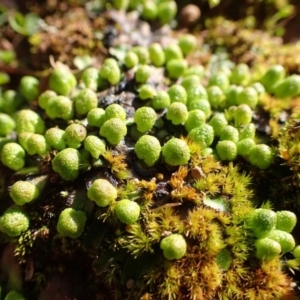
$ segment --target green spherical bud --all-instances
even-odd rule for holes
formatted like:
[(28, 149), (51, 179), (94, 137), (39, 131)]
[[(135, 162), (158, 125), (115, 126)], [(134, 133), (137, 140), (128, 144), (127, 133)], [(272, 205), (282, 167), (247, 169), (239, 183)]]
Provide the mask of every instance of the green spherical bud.
[(11, 237), (15, 237), (18, 236), (29, 228), (29, 224), (30, 220), (28, 216), (18, 207), (9, 207), (0, 218), (0, 230), (6, 234)]
[(127, 128), (125, 122), (118, 118), (113, 118), (108, 120), (101, 126), (100, 131), (100, 135), (106, 138), (110, 144), (115, 145), (117, 145), (123, 138), (127, 133)]
[(203, 148), (205, 148), (211, 145), (214, 139), (214, 132), (213, 127), (207, 124), (203, 124), (193, 129), (189, 132), (188, 137), (193, 141), (198, 144)]
[(86, 115), (91, 109), (96, 108), (97, 108), (98, 102), (98, 98), (95, 92), (87, 88), (82, 90), (76, 95), (75, 100), (74, 98), (76, 112), (80, 115)]
[(161, 150), (161, 146), (159, 141), (156, 137), (148, 135), (144, 135), (140, 137), (136, 143), (134, 148), (135, 152), (136, 153), (138, 158), (144, 161), (146, 165), (150, 167), (154, 165), (158, 160), (160, 156)]
[(108, 180), (104, 179), (96, 179), (91, 185), (88, 189), (88, 198), (93, 201), (100, 207), (105, 207), (111, 204), (112, 202), (116, 200), (117, 196), (117, 190)]
[(191, 34), (182, 34), (179, 38), (178, 44), (181, 49), (182, 53), (185, 55), (187, 55), (196, 49), (197, 41), (197, 40), (195, 36)]
[(149, 54), (151, 62), (155, 67), (160, 67), (164, 65), (165, 61), (165, 55), (164, 51), (162, 47), (159, 43), (154, 43), (150, 45), (149, 50)]
[(220, 108), (225, 106), (225, 101), (226, 101), (224, 93), (219, 86), (211, 85), (213, 86), (208, 87), (207, 92), (209, 102), (213, 108)]
[(256, 240), (255, 244), (256, 250), (256, 257), (261, 260), (271, 260), (279, 256), (280, 252), (281, 252), (281, 248), (279, 243), (271, 239), (267, 238), (264, 238)]
[(220, 134), (220, 138), (221, 142), (223, 140), (231, 141), (235, 143), (237, 143), (239, 140), (239, 134), (238, 130), (234, 127), (230, 125), (226, 125), (221, 131)]
[(217, 154), (220, 159), (223, 160), (232, 161), (236, 159), (237, 155), (237, 147), (235, 143), (229, 140), (222, 140), (224, 141), (219, 141), (216, 147)]
[(239, 134), (239, 139), (242, 140), (247, 138), (254, 139), (256, 130), (255, 125), (253, 123), (249, 123), (251, 124), (247, 124), (244, 128), (242, 128)]
[(169, 88), (167, 92), (168, 92), (170, 99), (171, 103), (175, 102), (179, 102), (185, 104), (187, 103), (187, 93), (185, 89), (182, 85), (176, 84), (174, 84)]
[(162, 148), (162, 154), (167, 164), (168, 164), (172, 166), (178, 166), (187, 164), (190, 158), (190, 151), (188, 146), (185, 141), (182, 140), (177, 138), (172, 138), (164, 144)]
[(170, 99), (169, 94), (165, 91), (160, 90), (160, 91), (156, 92), (158, 93), (153, 97), (151, 104), (154, 109), (157, 110), (163, 109), (169, 107), (170, 103)]
[(156, 94), (156, 90), (152, 85), (148, 84), (143, 84), (139, 90), (139, 98), (142, 100), (152, 99)]
[(29, 132), (23, 132), (19, 134), (18, 137), (18, 141), (21, 146), (27, 151), (28, 150), (27, 147), (27, 142), (29, 138), (33, 133)]
[(113, 7), (117, 9), (118, 10), (126, 10), (129, 4), (129, 0), (113, 0), (112, 3), (113, 3)]
[(66, 148), (65, 131), (61, 129), (54, 127), (48, 129), (45, 134), (45, 137), (47, 144), (55, 149), (60, 151)]
[(252, 212), (248, 221), (249, 226), (252, 230), (255, 236), (258, 238), (266, 237), (271, 231), (271, 230), (275, 229), (277, 217), (275, 212), (269, 209), (268, 209), (258, 208), (260, 209), (256, 209)]
[(89, 89), (93, 91), (97, 91), (98, 85), (99, 75), (99, 71), (97, 68), (93, 67), (88, 67), (90, 68), (87, 68), (82, 72), (81, 79), (85, 87), (85, 88)]
[(261, 95), (265, 94), (266, 91), (263, 85), (259, 82), (255, 82), (250, 85), (256, 90), (256, 91), (259, 97), (259, 99)]
[(150, 60), (149, 55), (149, 51), (147, 47), (141, 46), (134, 46), (136, 47), (132, 47), (131, 50), (132, 51), (137, 54), (139, 61), (140, 64), (148, 64), (149, 60)]
[(121, 76), (121, 71), (119, 67), (118, 63), (115, 59), (111, 58), (108, 58), (104, 61), (99, 73), (102, 78), (107, 80), (110, 84), (115, 85), (120, 82)]
[(183, 123), (187, 120), (188, 116), (188, 111), (186, 105), (182, 103), (178, 102), (174, 102), (169, 106), (166, 114), (166, 118), (171, 121), (173, 125), (178, 125)]
[(92, 135), (89, 136), (88, 135), (84, 141), (84, 147), (92, 156), (92, 157), (96, 159), (105, 152), (106, 148), (106, 145), (104, 140), (102, 140), (96, 136)]
[(299, 259), (300, 257), (300, 245), (299, 245), (295, 247), (293, 251), (293, 254), (295, 258)]
[(134, 120), (137, 125), (137, 130), (140, 132), (144, 133), (151, 129), (154, 125), (157, 118), (156, 112), (155, 112), (153, 108), (149, 107), (141, 107), (136, 110), (134, 116)]
[(17, 205), (23, 205), (32, 201), (38, 198), (39, 194), (39, 192), (38, 188), (34, 184), (29, 181), (16, 181), (11, 187), (10, 192), (10, 196)]
[(115, 212), (118, 219), (123, 223), (128, 224), (126, 225), (131, 225), (137, 222), (138, 219), (140, 214), (140, 206), (135, 202), (127, 199), (123, 199), (123, 200), (118, 201), (115, 207)]
[(128, 51), (125, 56), (124, 61), (125, 66), (129, 69), (130, 69), (136, 66), (139, 62), (138, 55), (132, 51)]
[(48, 145), (44, 136), (39, 134), (34, 134), (33, 132), (28, 138), (26, 142), (26, 146), (24, 147), (28, 153), (29, 155), (33, 155), (37, 154), (41, 156), (44, 156), (49, 152)]
[(201, 79), (198, 75), (192, 74), (188, 74), (190, 75), (185, 75), (182, 80), (181, 84), (186, 90), (187, 91), (196, 87), (200, 85), (201, 85)]
[(163, 254), (165, 258), (169, 260), (180, 259), (186, 254), (187, 246), (187, 244), (184, 238), (181, 234), (172, 234), (168, 236), (163, 238), (160, 243), (160, 247), (163, 251)]
[(205, 113), (202, 110), (196, 109), (188, 112), (188, 117), (184, 124), (184, 126), (187, 132), (189, 132), (193, 129), (201, 126), (205, 123), (206, 117)]
[(157, 7), (157, 16), (159, 20), (162, 24), (166, 24), (170, 22), (175, 18), (177, 11), (177, 5), (175, 1), (169, 1), (165, 2), (160, 2)]
[(0, 113), (0, 136), (5, 136), (9, 134), (14, 130), (16, 125), (14, 119), (7, 114), (3, 113)]
[(16, 111), (21, 105), (23, 101), (22, 97), (14, 90), (5, 90), (7, 91), (3, 92), (2, 99), (0, 96), (0, 111), (4, 112), (5, 113), (10, 114)]
[(67, 145), (71, 148), (75, 148), (75, 149), (79, 148), (86, 137), (87, 133), (86, 128), (82, 125), (74, 123), (70, 125), (65, 129), (65, 138)]
[(124, 108), (121, 105), (117, 104), (110, 104), (105, 110), (105, 120), (108, 120), (114, 118), (118, 118), (125, 122), (126, 119), (126, 112)]
[(25, 132), (29, 132), (42, 134), (43, 133), (45, 129), (45, 125), (43, 119), (35, 112), (29, 109), (25, 109), (18, 111), (14, 116), (15, 121), (16, 125), (16, 132), (18, 133)]
[(101, 108), (95, 108), (91, 110), (90, 110), (87, 115), (87, 119), (89, 127), (90, 126), (99, 127), (99, 128), (104, 124), (105, 120), (105, 110)]
[(251, 109), (255, 108), (258, 102), (258, 95), (256, 89), (253, 87), (250, 86), (245, 88), (236, 94), (236, 101), (237, 105), (243, 104), (247, 104)]
[(174, 59), (183, 59), (183, 54), (179, 46), (180, 45), (174, 44), (170, 44), (172, 45), (168, 45), (164, 50), (165, 56), (165, 61), (166, 63), (171, 60)]
[(52, 167), (55, 172), (59, 173), (61, 177), (65, 180), (70, 181), (74, 180), (78, 177), (79, 173), (81, 159), (80, 154), (76, 149), (70, 148), (66, 148), (57, 154), (52, 161)]
[(9, 142), (3, 146), (1, 153), (1, 160), (2, 164), (15, 171), (19, 171), (20, 170), (24, 167), (25, 163), (25, 152), (23, 148), (18, 144), (13, 142)]
[(257, 144), (259, 145), (255, 145), (251, 150), (249, 154), (249, 160), (252, 165), (256, 166), (260, 169), (263, 169), (261, 170), (268, 168), (272, 163), (274, 159), (274, 154), (271, 148), (268, 146), (264, 144)]
[(277, 216), (276, 229), (288, 232), (289, 233), (293, 230), (297, 222), (297, 219), (296, 214), (290, 211), (279, 211), (277, 212), (276, 213)]
[(214, 133), (216, 136), (220, 136), (220, 135), (222, 131), (228, 124), (228, 122), (224, 114), (225, 113), (215, 113), (214, 115), (209, 122), (209, 125), (213, 127)]
[(216, 73), (213, 73), (209, 79), (209, 81), (208, 85), (211, 86), (215, 86), (215, 85), (220, 87), (223, 92), (226, 92), (228, 89), (230, 85), (230, 82), (228, 76), (225, 72), (221, 71), (220, 71)]
[(148, 79), (150, 76), (152, 72), (152, 68), (148, 65), (139, 65), (137, 69), (135, 74), (135, 78), (136, 82), (141, 83), (145, 83)]
[(60, 213), (59, 218), (57, 224), (57, 230), (59, 234), (63, 237), (66, 237), (77, 238), (83, 233), (85, 225), (87, 218), (86, 214), (84, 211), (76, 210), (72, 208), (66, 208)]
[(226, 96), (226, 107), (229, 107), (237, 105), (237, 96), (242, 90), (243, 92), (243, 88), (242, 86), (230, 85), (225, 94)]
[(292, 251), (295, 247), (295, 241), (293, 237), (290, 233), (281, 230), (275, 229), (268, 233), (267, 238), (271, 239), (279, 243), (281, 247), (281, 252), (284, 253)]
[(69, 94), (73, 88), (75, 88), (77, 81), (74, 75), (68, 70), (64, 68), (60, 68), (62, 69), (55, 69), (51, 74), (49, 80), (49, 85), (50, 89), (57, 93), (57, 94), (65, 96)]
[(50, 99), (56, 96), (57, 96), (56, 92), (49, 90), (44, 91), (41, 95), (40, 95), (38, 99), (38, 103), (41, 108), (45, 110), (48, 104), (49, 100)]
[(274, 93), (276, 97), (281, 98), (293, 98), (300, 95), (300, 75), (298, 75), (294, 74), (286, 78), (277, 84), (274, 88)]
[(142, 10), (142, 17), (146, 20), (154, 20), (157, 16), (157, 9), (158, 11), (157, 5), (155, 1), (145, 1)]
[(240, 85), (244, 85), (248, 84), (251, 78), (251, 74), (250, 71), (249, 66), (243, 63), (236, 65), (232, 72), (230, 76), (230, 80), (232, 84)]
[(281, 65), (275, 65), (269, 68), (261, 79), (261, 82), (267, 91), (267, 92), (271, 93), (273, 92), (275, 87), (277, 84), (278, 83), (284, 79), (285, 75), (285, 70), (283, 66)]
[(198, 109), (202, 110), (204, 112), (207, 119), (210, 117), (211, 113), (211, 107), (209, 101), (205, 99), (198, 99), (200, 100), (195, 100), (191, 102), (188, 103), (188, 109), (189, 111), (193, 110)]
[(36, 78), (32, 76), (23, 76), (20, 82), (20, 92), (23, 97), (29, 102), (31, 102), (37, 98), (39, 94), (39, 80)]
[(251, 150), (255, 145), (255, 143), (253, 139), (249, 138), (246, 138), (241, 140), (236, 144), (237, 146), (237, 151), (238, 155), (247, 156), (248, 156)]
[(252, 119), (253, 112), (249, 106), (250, 105), (244, 104), (242, 104), (238, 106), (234, 112), (234, 117), (235, 125), (237, 126), (246, 125), (250, 123), (251, 123)]
[[(199, 84), (196, 86), (187, 88), (186, 90), (187, 92), (187, 102), (189, 106), (192, 102), (202, 100), (208, 100), (208, 97), (206, 89), (200, 84)], [(210, 107), (210, 104), (209, 105)]]
[(57, 96), (49, 99), (48, 103), (46, 107), (46, 112), (47, 116), (51, 119), (59, 118), (60, 119), (67, 120), (67, 121), (72, 119), (74, 114), (73, 101), (71, 101), (68, 97), (62, 96)]
[(184, 79), (187, 76), (191, 75), (195, 75), (199, 77), (199, 79), (202, 79), (204, 77), (205, 69), (202, 65), (193, 65), (195, 66), (191, 66), (185, 71), (184, 75)]
[(188, 63), (185, 59), (172, 59), (168, 61), (166, 67), (168, 74), (168, 76), (172, 79), (177, 79), (184, 74), (185, 70), (187, 69)]

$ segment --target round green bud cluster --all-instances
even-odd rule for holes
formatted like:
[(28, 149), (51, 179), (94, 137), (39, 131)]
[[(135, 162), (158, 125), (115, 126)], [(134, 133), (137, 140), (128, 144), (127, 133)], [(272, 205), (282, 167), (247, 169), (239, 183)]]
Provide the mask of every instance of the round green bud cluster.
[(242, 140), (248, 138), (253, 139), (255, 138), (255, 134), (256, 130), (255, 125), (252, 123), (246, 125), (240, 130), (239, 135), (239, 140)]
[(156, 90), (152, 85), (148, 84), (143, 84), (145, 85), (142, 85), (139, 91), (139, 98), (142, 100), (152, 99), (156, 94)]
[(276, 225), (277, 217), (275, 212), (269, 209), (268, 209), (258, 208), (260, 209), (255, 209), (250, 215), (248, 224), (249, 226), (252, 230), (254, 234), (257, 238), (261, 238), (265, 237), (274, 229)]
[(260, 238), (262, 239), (257, 239), (255, 243), (256, 251), (256, 257), (261, 260), (271, 260), (279, 256), (280, 252), (281, 252), (281, 248), (280, 244), (272, 239), (268, 238)]
[(52, 167), (55, 172), (59, 173), (61, 177), (65, 180), (70, 181), (74, 180), (78, 177), (79, 173), (80, 164), (81, 158), (80, 153), (76, 149), (70, 148), (66, 148), (57, 154), (52, 161)]
[(173, 102), (168, 108), (166, 115), (166, 118), (171, 121), (173, 125), (178, 125), (183, 123), (187, 120), (188, 116), (188, 111), (186, 105), (182, 103), (178, 102)]
[(150, 130), (154, 125), (157, 118), (156, 112), (155, 112), (153, 108), (149, 107), (142, 107), (137, 109), (134, 115), (134, 120), (137, 125), (137, 130), (140, 132), (144, 133)]
[(129, 225), (136, 223), (140, 215), (140, 206), (135, 202), (127, 199), (123, 199), (119, 201), (118, 201), (115, 207), (115, 212), (117, 217), (121, 222), (126, 224)]
[(115, 9), (116, 8), (118, 10), (126, 10), (129, 4), (129, 0), (113, 0), (112, 3)]
[[(187, 101), (188, 105), (193, 102), (201, 100), (205, 100), (208, 101), (208, 95), (206, 90), (203, 85), (199, 84), (195, 85), (197, 86), (191, 86), (187, 88), (186, 87), (187, 95)], [(189, 77), (194, 76), (198, 77), (195, 75), (191, 75)], [(184, 81), (182, 84), (183, 85)], [(189, 110), (191, 110), (190, 108)], [(209, 105), (210, 107), (210, 104)]]
[(198, 99), (200, 100), (195, 100), (188, 103), (188, 109), (189, 111), (193, 110), (198, 109), (202, 110), (205, 114), (207, 120), (210, 117), (211, 113), (211, 107), (209, 101), (205, 99)]
[(14, 112), (19, 108), (23, 101), (22, 97), (14, 90), (7, 90), (1, 93), (3, 94), (0, 97), (0, 111), (5, 113), (10, 114)]
[(171, 60), (174, 59), (183, 59), (183, 54), (178, 44), (172, 44), (168, 46), (164, 49), (165, 55), (165, 59), (166, 63)]
[(24, 143), (24, 148), (27, 152), (29, 155), (33, 155), (37, 154), (41, 156), (45, 156), (49, 151), (49, 148), (44, 135), (31, 133), (26, 140), (25, 145)]
[(297, 96), (300, 95), (300, 75), (298, 75), (294, 74), (284, 79), (280, 82), (274, 87), (274, 93), (276, 97), (281, 98), (292, 98)]
[(12, 133), (15, 128), (16, 124), (13, 118), (9, 116), (10, 115), (4, 113), (0, 113), (0, 136), (5, 136), (11, 133)]
[[(200, 85), (201, 85), (201, 80), (199, 76), (195, 74), (187, 74), (189, 75), (185, 75), (182, 79), (181, 85), (188, 91)], [(205, 97), (202, 98), (208, 99), (207, 98), (207, 93), (203, 86), (202, 87), (202, 95), (203, 93)]]
[(51, 127), (53, 128), (49, 128), (45, 133), (45, 139), (47, 144), (56, 150), (58, 150), (60, 151), (66, 148), (65, 131), (61, 129), (56, 127)]
[(249, 66), (243, 63), (236, 65), (232, 72), (230, 76), (230, 80), (232, 84), (241, 85), (245, 86), (246, 85), (248, 84), (251, 78), (251, 74), (250, 71)]
[(105, 59), (99, 73), (100, 77), (108, 81), (110, 84), (115, 85), (120, 82), (121, 76), (121, 71), (119, 67), (118, 63), (115, 59), (111, 58), (106, 58), (108, 59)]
[(155, 67), (161, 67), (164, 65), (165, 61), (165, 53), (163, 49), (159, 43), (154, 43), (149, 46), (149, 54), (151, 62)]
[(88, 125), (91, 126), (98, 127), (100, 128), (104, 123), (106, 119), (105, 118), (105, 110), (101, 108), (93, 108), (88, 112), (87, 117)]
[(233, 143), (237, 143), (239, 140), (239, 133), (237, 129), (233, 126), (229, 125), (227, 125), (221, 130), (220, 135), (220, 139), (221, 141), (225, 140), (235, 142)]
[(182, 34), (179, 38), (178, 43), (179, 47), (180, 47), (183, 54), (186, 55), (190, 54), (191, 52), (195, 50), (197, 44), (197, 40), (195, 36), (191, 34)]
[(140, 137), (136, 143), (134, 148), (135, 152), (136, 153), (138, 158), (144, 161), (146, 165), (150, 167), (154, 165), (158, 160), (160, 156), (161, 150), (161, 146), (159, 141), (156, 137), (148, 135), (144, 135)]
[(59, 218), (57, 224), (57, 230), (59, 234), (63, 237), (79, 238), (78, 237), (83, 233), (85, 225), (87, 218), (86, 214), (84, 211), (76, 210), (72, 208), (66, 208), (60, 213)]
[(255, 108), (258, 102), (258, 94), (255, 88), (250, 86), (246, 87), (237, 93), (236, 98), (236, 104), (238, 105), (243, 104), (247, 104), (251, 109)]
[(275, 229), (268, 233), (267, 237), (279, 243), (281, 247), (281, 251), (282, 253), (289, 252), (293, 250), (295, 246), (295, 241), (293, 237), (290, 233), (280, 230)]
[(203, 124), (198, 127), (195, 128), (190, 131), (189, 132), (188, 137), (193, 141), (200, 145), (203, 148), (205, 148), (209, 146), (213, 143), (214, 137), (214, 132), (213, 127), (208, 124)]
[(300, 245), (296, 246), (293, 250), (293, 254), (295, 258), (299, 259), (300, 257)]
[(47, 90), (43, 92), (38, 98), (38, 103), (41, 108), (45, 110), (46, 110), (47, 104), (48, 106), (49, 99), (53, 98), (53, 97), (57, 96), (57, 93), (51, 90)]
[(86, 137), (87, 133), (85, 126), (78, 124), (74, 123), (70, 125), (65, 129), (65, 133), (64, 137), (68, 146), (75, 149), (79, 148)]
[(274, 65), (268, 69), (261, 79), (261, 82), (265, 88), (267, 92), (271, 93), (274, 92), (274, 88), (275, 88), (277, 84), (285, 78), (285, 70), (283, 66), (281, 65)]
[(56, 68), (51, 74), (49, 80), (49, 85), (50, 89), (60, 95), (66, 96), (70, 93), (72, 89), (76, 86), (77, 82), (76, 78), (75, 77), (71, 72), (71, 71), (65, 68)]
[(201, 65), (193, 65), (188, 68), (184, 74), (184, 78), (185, 77), (189, 75), (195, 75), (199, 77), (199, 79), (202, 79), (204, 76), (205, 72), (205, 68)]
[(97, 179), (89, 186), (87, 194), (89, 199), (90, 199), (96, 203), (98, 207), (105, 207), (109, 205), (114, 201), (116, 200), (117, 196), (117, 190), (108, 180), (104, 179)]
[(157, 17), (162, 24), (166, 24), (173, 20), (175, 18), (177, 11), (177, 5), (175, 1), (164, 1), (159, 3), (158, 2), (157, 11)]
[(159, 91), (158, 91), (156, 95), (153, 98), (151, 103), (152, 107), (156, 110), (158, 110), (166, 108), (170, 105), (170, 99), (169, 94), (165, 91), (161, 91), (163, 90)]
[(19, 171), (20, 170), (24, 167), (25, 163), (25, 152), (23, 148), (17, 143), (13, 142), (9, 142), (3, 146), (1, 153), (1, 160), (2, 164), (15, 171)]
[(99, 75), (99, 71), (97, 68), (93, 67), (88, 67), (82, 72), (81, 79), (85, 87), (85, 88), (89, 89), (93, 91), (97, 91), (98, 85)]
[(11, 187), (10, 192), (10, 196), (17, 205), (23, 205), (32, 201), (38, 198), (39, 196), (39, 192), (38, 188), (34, 184), (29, 181), (16, 181)]
[(23, 97), (29, 102), (31, 102), (37, 98), (39, 93), (39, 80), (36, 78), (32, 76), (24, 76), (21, 78), (20, 85), (20, 92)]
[(168, 76), (172, 79), (177, 79), (183, 75), (188, 66), (188, 64), (186, 60), (184, 59), (172, 59), (167, 62), (166, 67), (168, 74)]
[(182, 85), (176, 84), (174, 84), (169, 88), (167, 92), (168, 92), (170, 98), (170, 102), (172, 103), (175, 102), (179, 102), (185, 104), (187, 103), (187, 93), (185, 89)]
[(125, 122), (118, 118), (113, 118), (104, 122), (100, 129), (100, 135), (106, 138), (110, 144), (115, 145), (116, 145), (121, 142), (123, 138), (127, 133), (127, 128)]
[(73, 101), (71, 101), (68, 97), (60, 95), (62, 96), (51, 97), (48, 101), (47, 105), (46, 106), (46, 112), (47, 116), (51, 119), (55, 119), (57, 118), (62, 119), (67, 121), (72, 119), (74, 114)]
[(106, 144), (105, 141), (93, 135), (90, 135), (86, 137), (84, 141), (84, 149), (88, 151), (92, 156), (92, 157), (96, 159), (105, 152), (106, 148)]
[(136, 82), (141, 83), (145, 83), (148, 79), (150, 76), (152, 72), (152, 68), (148, 65), (139, 65), (135, 73), (135, 78)]
[(154, 20), (157, 16), (157, 6), (156, 1), (145, 1), (142, 9), (142, 13), (141, 16), (146, 20)]
[(11, 237), (16, 237), (20, 235), (20, 234), (28, 229), (30, 220), (28, 216), (18, 207), (9, 207), (3, 214), (0, 218), (0, 230), (6, 234)]
[(237, 156), (237, 148), (236, 144), (232, 141), (228, 140), (222, 140), (217, 143), (216, 150), (217, 153), (219, 158), (222, 160), (226, 160), (231, 161), (235, 160)]
[(268, 146), (264, 144), (258, 144), (253, 147), (249, 153), (249, 160), (251, 164), (257, 167), (262, 170), (267, 169), (272, 163), (274, 159), (274, 155), (272, 149)]
[(227, 91), (230, 85), (230, 82), (228, 76), (225, 72), (221, 71), (220, 71), (216, 73), (213, 73), (209, 79), (208, 87), (209, 86), (219, 86), (222, 91), (225, 92)]
[(255, 143), (253, 139), (251, 138), (246, 138), (241, 140), (236, 144), (237, 148), (237, 154), (243, 156), (248, 156), (251, 150), (255, 145)]
[(201, 126), (205, 123), (206, 117), (205, 113), (201, 110), (200, 109), (196, 109), (188, 112), (188, 117), (184, 124), (184, 126), (187, 132), (189, 132), (193, 129)]
[(76, 112), (80, 115), (85, 115), (92, 109), (97, 107), (98, 103), (98, 99), (96, 93), (90, 89), (86, 88), (87, 89), (82, 89), (76, 96), (74, 100)]
[(235, 125), (238, 126), (246, 125), (250, 123), (251, 123), (253, 112), (249, 106), (250, 105), (245, 104), (241, 104), (235, 109), (234, 113), (234, 117)]
[(207, 94), (210, 105), (215, 109), (221, 108), (225, 106), (225, 101), (226, 99), (224, 93), (219, 86), (213, 85), (207, 88)]
[(186, 254), (187, 246), (187, 244), (184, 238), (181, 234), (172, 234), (168, 236), (163, 238), (160, 243), (160, 247), (163, 251), (163, 254), (165, 258), (169, 260), (180, 259)]
[(237, 96), (242, 90), (243, 92), (243, 88), (242, 86), (230, 85), (226, 92), (225, 93), (226, 99), (225, 104), (227, 105), (225, 106), (230, 108), (232, 106), (237, 105)]
[(14, 117), (16, 125), (16, 131), (17, 133), (26, 132), (30, 132), (42, 134), (43, 133), (45, 129), (45, 125), (43, 120), (37, 113), (32, 110), (28, 109), (23, 109), (15, 113)]
[(132, 51), (128, 51), (125, 56), (124, 61), (125, 66), (129, 69), (130, 69), (136, 66), (139, 62), (138, 55)]
[(209, 125), (213, 127), (214, 133), (216, 136), (220, 136), (222, 131), (228, 124), (228, 122), (224, 114), (225, 113), (215, 113), (209, 122)]
[(278, 211), (276, 212), (277, 220), (276, 225), (276, 229), (284, 231), (289, 233), (293, 230), (296, 225), (297, 221), (297, 217), (296, 217), (295, 213), (294, 213), (290, 211)]
[(141, 46), (134, 46), (136, 47), (132, 47), (131, 50), (132, 51), (138, 56), (139, 63), (142, 64), (148, 64), (149, 60), (150, 60), (149, 51), (147, 47)]
[(124, 108), (120, 105), (115, 103), (110, 105), (105, 109), (105, 120), (108, 120), (114, 118), (118, 118), (124, 121), (126, 120), (126, 112)]
[(190, 151), (188, 146), (185, 141), (182, 140), (177, 138), (172, 138), (164, 144), (162, 148), (162, 154), (167, 164), (171, 166), (178, 166), (187, 164), (190, 159)]

